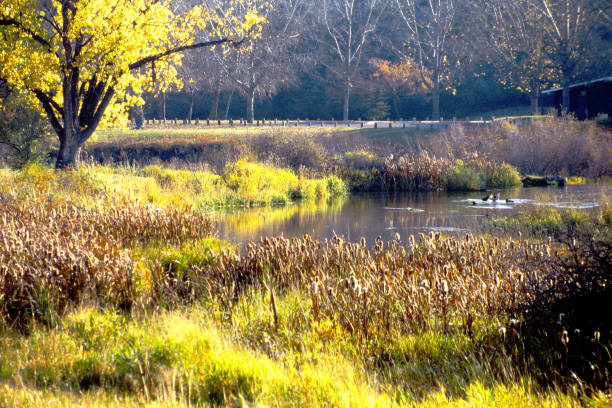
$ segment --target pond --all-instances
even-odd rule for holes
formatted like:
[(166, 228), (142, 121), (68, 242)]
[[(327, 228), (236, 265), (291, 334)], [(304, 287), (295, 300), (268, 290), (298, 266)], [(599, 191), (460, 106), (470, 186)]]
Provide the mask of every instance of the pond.
[[(612, 184), (591, 184), (587, 185), (572, 185), (564, 187), (534, 187), (501, 191), (498, 202), (482, 201), (484, 193), (448, 193), (444, 192), (352, 195), (338, 202), (324, 203), (301, 202), (289, 206), (226, 210), (218, 212), (220, 238), (239, 243), (256, 240), (263, 236), (273, 236), (298, 237), (307, 234), (319, 239), (328, 238), (335, 234), (344, 236), (347, 240), (357, 241), (363, 236), (371, 245), (379, 235), (384, 239), (392, 239), (398, 232), (402, 238), (421, 232), (440, 231), (447, 234), (464, 233), (482, 228), (491, 217), (508, 215), (537, 206), (553, 206), (559, 208), (596, 209), (602, 201), (612, 197)], [(506, 202), (506, 198), (511, 199), (511, 203)]]

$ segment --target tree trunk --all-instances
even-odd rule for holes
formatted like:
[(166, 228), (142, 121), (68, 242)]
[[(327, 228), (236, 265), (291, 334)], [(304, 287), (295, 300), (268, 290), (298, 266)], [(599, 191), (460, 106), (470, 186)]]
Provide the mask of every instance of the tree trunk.
[(397, 120), (401, 118), (401, 115), (399, 111), (399, 100), (398, 93), (394, 91), (392, 94), (392, 112), (393, 118)]
[(350, 80), (347, 75), (345, 79), (345, 85), (344, 100), (343, 115), (343, 119), (344, 121), (348, 121), (349, 117), (349, 111), (350, 89)]
[(530, 97), (531, 107), (531, 111), (533, 115), (540, 115), (539, 98), (539, 96), (537, 95), (531, 95)]
[(161, 101), (161, 118), (165, 123), (166, 117), (166, 94), (164, 93), (162, 93)]
[(144, 111), (144, 107), (141, 105), (135, 105), (133, 109), (133, 117), (135, 125), (137, 129), (142, 129), (144, 126), (145, 118)]
[(438, 81), (437, 80), (432, 91), (432, 120), (436, 120), (435, 121), (439, 120), (440, 116), (440, 85)]
[(570, 112), (570, 94), (569, 81), (565, 82), (564, 80), (564, 83), (562, 91), (562, 113), (565, 114), (569, 112)]
[(219, 79), (216, 83), (215, 89), (215, 93), (213, 99), (209, 116), (210, 119), (217, 119), (218, 114), (218, 110), (220, 95), (220, 83)]
[(253, 123), (254, 121), (254, 108), (255, 90), (256, 89), (252, 88), (248, 90), (247, 103), (247, 119), (249, 123)]
[(190, 104), (187, 117), (188, 122), (190, 125), (192, 118), (194, 104), (195, 94), (194, 92), (191, 92)]
[(225, 110), (224, 120), (226, 120), (228, 119), (230, 107), (234, 91), (234, 89), (231, 89), (230, 94), (229, 94)]
[(55, 169), (77, 169), (80, 163), (80, 157), (81, 149), (83, 142), (80, 142), (80, 137), (77, 135), (73, 135), (75, 136), (69, 139), (63, 138), (60, 142), (60, 146), (56, 162)]

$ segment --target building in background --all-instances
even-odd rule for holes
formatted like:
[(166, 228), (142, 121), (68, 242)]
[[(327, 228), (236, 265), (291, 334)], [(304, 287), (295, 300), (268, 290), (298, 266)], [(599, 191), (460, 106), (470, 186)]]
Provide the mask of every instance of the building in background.
[[(578, 119), (583, 120), (593, 118), (600, 114), (612, 116), (612, 77), (604, 77), (598, 79), (574, 84), (570, 86), (570, 112), (574, 114)], [(548, 90), (542, 91), (540, 105), (545, 113), (554, 108), (560, 115), (562, 103), (562, 87)]]

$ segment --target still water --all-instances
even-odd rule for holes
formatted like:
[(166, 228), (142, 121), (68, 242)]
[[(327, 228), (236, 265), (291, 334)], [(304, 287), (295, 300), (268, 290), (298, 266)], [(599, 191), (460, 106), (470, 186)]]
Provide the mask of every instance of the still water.
[[(301, 202), (290, 206), (227, 210), (218, 212), (220, 238), (239, 243), (256, 240), (263, 236), (277, 236), (294, 237), (306, 234), (321, 239), (341, 234), (350, 241), (358, 241), (362, 236), (371, 244), (379, 235), (384, 239), (392, 239), (397, 232), (403, 237), (421, 232), (440, 231), (448, 234), (469, 232), (483, 227), (491, 217), (508, 215), (537, 206), (553, 206), (559, 208), (596, 209), (601, 202), (612, 199), (612, 185), (572, 185), (561, 188), (554, 187), (542, 188), (535, 187), (509, 190), (500, 192), (500, 198), (496, 203), (481, 201), (485, 193), (415, 193), (352, 195), (340, 201), (328, 203)], [(506, 203), (506, 197), (513, 202)]]

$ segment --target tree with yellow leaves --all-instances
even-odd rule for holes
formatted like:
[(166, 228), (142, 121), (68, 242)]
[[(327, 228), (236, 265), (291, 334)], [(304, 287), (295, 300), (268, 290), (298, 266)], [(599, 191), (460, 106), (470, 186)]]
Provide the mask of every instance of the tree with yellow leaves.
[(240, 15), (235, 12), (233, 0), (220, 3), (218, 7), (198, 5), (182, 13), (174, 13), (169, 0), (3, 0), (0, 4), (0, 76), (14, 90), (26, 95), (43, 110), (59, 139), (60, 147), (55, 168), (74, 168), (78, 165), (81, 148), (103, 120), (111, 120), (119, 115), (124, 115), (127, 107), (142, 102), (137, 95), (154, 83), (171, 82), (176, 75), (176, 65), (180, 64), (182, 52), (193, 49), (242, 43), (246, 37), (257, 34), (266, 20), (254, 6)]
[(426, 95), (433, 86), (433, 82), (431, 78), (432, 74), (427, 68), (421, 71), (415, 62), (408, 58), (395, 63), (391, 61), (382, 59), (375, 58), (370, 60), (370, 64), (375, 68), (373, 78), (381, 81), (384, 87), (392, 98), (394, 115), (399, 116), (398, 107), (400, 96)]

